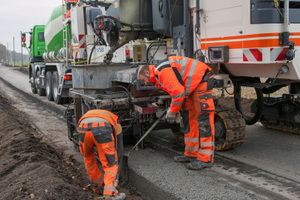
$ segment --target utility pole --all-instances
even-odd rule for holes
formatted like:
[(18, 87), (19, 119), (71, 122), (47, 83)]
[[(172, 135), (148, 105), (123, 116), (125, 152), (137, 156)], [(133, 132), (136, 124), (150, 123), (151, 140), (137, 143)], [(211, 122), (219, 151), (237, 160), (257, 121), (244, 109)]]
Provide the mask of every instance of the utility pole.
[(6, 48), (7, 54), (7, 65), (9, 65), (9, 44), (7, 42), (7, 50)]
[(21, 40), (20, 45), (21, 43), (21, 63), (22, 61), (21, 66), (22, 68), (23, 66), (23, 51), (22, 38), (22, 31), (20, 31)]
[(12, 66), (15, 66), (15, 37), (13, 37), (13, 51), (14, 65)]

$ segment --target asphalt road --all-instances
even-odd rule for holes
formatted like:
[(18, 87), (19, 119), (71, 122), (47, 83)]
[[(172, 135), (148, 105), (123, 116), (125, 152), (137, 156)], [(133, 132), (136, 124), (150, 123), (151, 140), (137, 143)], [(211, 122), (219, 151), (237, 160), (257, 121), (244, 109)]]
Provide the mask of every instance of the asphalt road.
[[(210, 169), (206, 169), (202, 171), (193, 171), (187, 170), (183, 164), (173, 163), (172, 157), (183, 152), (183, 146), (182, 142), (175, 139), (169, 130), (163, 130), (152, 132), (147, 139), (149, 148), (136, 150), (132, 152), (129, 158), (129, 181), (137, 187), (147, 199), (300, 199), (300, 136), (279, 131), (265, 129), (259, 122), (252, 126), (247, 126), (246, 133), (246, 140), (242, 147), (236, 149), (223, 152), (216, 152), (215, 159), (215, 165)], [(57, 113), (62, 112), (65, 107), (46, 100), (46, 97), (40, 97), (36, 95), (32, 95), (27, 75), (19, 72), (16, 68), (0, 66), (0, 91), (15, 101), (15, 106), (21, 111), (27, 113), (30, 119), (39, 131), (50, 141), (68, 154), (76, 154), (70, 141), (68, 141), (65, 123)], [(6, 83), (20, 89), (16, 90), (9, 89)], [(51, 109), (57, 111), (52, 113)]]

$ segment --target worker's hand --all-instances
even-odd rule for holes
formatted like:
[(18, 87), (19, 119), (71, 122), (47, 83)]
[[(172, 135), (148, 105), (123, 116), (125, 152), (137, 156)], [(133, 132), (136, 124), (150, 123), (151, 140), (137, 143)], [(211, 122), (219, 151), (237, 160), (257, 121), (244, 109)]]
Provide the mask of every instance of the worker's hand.
[(181, 124), (181, 119), (182, 121), (180, 112), (178, 112), (177, 114), (176, 112), (175, 121), (175, 122), (179, 124), (180, 122)]
[(176, 114), (178, 113), (175, 113), (171, 112), (170, 108), (169, 108), (166, 115), (166, 118), (169, 123), (174, 123), (175, 122)]

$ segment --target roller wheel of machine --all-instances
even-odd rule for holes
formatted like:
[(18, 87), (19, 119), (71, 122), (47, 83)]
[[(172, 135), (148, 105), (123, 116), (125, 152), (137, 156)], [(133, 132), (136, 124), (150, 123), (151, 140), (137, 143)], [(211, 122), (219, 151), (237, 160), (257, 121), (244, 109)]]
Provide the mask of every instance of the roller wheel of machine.
[[(44, 88), (41, 88), (40, 81), (39, 81), (40, 79), (40, 70), (37, 74), (36, 80), (38, 81), (35, 82), (36, 84), (37, 94), (40, 96), (45, 96), (46, 94), (46, 92)], [(40, 83), (38, 85), (37, 82), (38, 82)]]
[(183, 128), (181, 128), (179, 124), (172, 124), (171, 129), (172, 132), (175, 137), (183, 141), (184, 141), (184, 132)]
[(52, 72), (50, 71), (49, 70), (46, 74), (45, 84), (46, 90), (46, 95), (49, 101), (53, 101), (53, 90), (52, 85), (53, 87), (52, 82)]
[[(264, 111), (262, 116), (260, 119), (261, 124), (265, 127), (271, 129), (273, 129), (281, 131), (300, 135), (299, 110), (300, 112), (300, 99), (298, 98), (299, 90), (299, 85), (295, 84), (293, 84), (293, 85), (290, 89), (290, 95), (292, 95), (292, 96), (283, 98), (284, 97), (274, 97), (275, 101), (275, 103), (273, 103), (274, 100), (269, 103), (269, 100), (265, 101), (265, 106), (268, 110)], [(291, 97), (295, 94), (294, 99), (290, 99)]]
[[(251, 112), (251, 106), (252, 104), (241, 102), (244, 101), (252, 101), (249, 99), (242, 99), (242, 88), (239, 84), (235, 84), (234, 87), (234, 99), (236, 108), (241, 114), (245, 121), (247, 125), (252, 125), (256, 123), (260, 118), (262, 113), (264, 101), (263, 103), (263, 93), (261, 89), (255, 88), (251, 88), (255, 90), (256, 100), (257, 98), (255, 112), (254, 114), (250, 114)], [(249, 105), (249, 107), (244, 106), (246, 105)], [(248, 87), (248, 90), (252, 89)], [(245, 91), (248, 92), (250, 91)], [(253, 101), (255, 100), (254, 98)]]
[(274, 124), (274, 120), (271, 119), (271, 120), (264, 117), (260, 120), (260, 121), (263, 126), (269, 129), (272, 129), (281, 131), (295, 134), (300, 135), (300, 125), (298, 123), (294, 123), (283, 121), (278, 121), (275, 123)]
[(52, 80), (52, 89), (53, 99), (57, 104), (61, 104), (66, 103), (68, 99), (67, 97), (63, 97), (60, 95), (58, 93), (59, 78), (58, 73), (56, 70), (54, 73), (53, 71)]
[[(245, 128), (246, 126), (245, 121), (242, 116), (238, 111), (231, 109), (233, 110), (223, 110), (216, 108), (215, 115), (214, 123), (215, 125), (215, 144), (216, 150), (226, 150), (234, 148), (236, 148), (242, 145), (245, 139)], [(184, 141), (184, 132), (181, 127), (177, 124), (171, 127), (171, 129), (175, 137), (179, 139)]]
[(245, 129), (246, 125), (244, 120), (240, 113), (238, 111), (231, 109), (233, 110), (223, 110), (216, 108), (215, 115), (215, 149), (218, 150), (227, 150), (229, 149), (236, 148), (242, 145), (245, 139)]

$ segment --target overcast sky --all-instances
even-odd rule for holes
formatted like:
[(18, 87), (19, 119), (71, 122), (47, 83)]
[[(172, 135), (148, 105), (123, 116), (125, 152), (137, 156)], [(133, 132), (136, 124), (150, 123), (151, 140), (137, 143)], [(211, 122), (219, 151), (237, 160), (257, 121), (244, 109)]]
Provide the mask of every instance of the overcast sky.
[[(49, 19), (53, 9), (54, 8), (62, 3), (62, 0), (0, 0), (0, 43), (7, 47), (8, 43), (8, 50), (13, 50), (13, 37), (15, 37), (15, 48), (16, 52), (21, 52), (21, 43), (20, 45), (21, 40), (20, 31), (24, 32), (28, 32), (35, 25), (39, 25), (46, 24)], [(26, 51), (24, 48), (23, 50), (24, 54)]]

